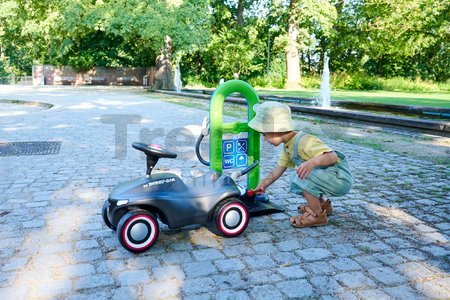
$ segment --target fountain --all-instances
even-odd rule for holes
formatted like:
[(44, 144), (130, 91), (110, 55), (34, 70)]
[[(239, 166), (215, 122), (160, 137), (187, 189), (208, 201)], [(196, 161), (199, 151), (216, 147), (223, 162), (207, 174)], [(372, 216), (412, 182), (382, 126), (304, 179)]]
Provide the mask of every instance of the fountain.
[(181, 74), (180, 70), (180, 66), (179, 62), (176, 66), (174, 73), (174, 83), (177, 92), (180, 92), (182, 87)]
[(322, 77), (322, 80), (320, 88), (320, 101), (321, 107), (328, 108), (330, 107), (330, 96), (331, 92), (330, 85), (330, 75), (328, 63), (329, 59), (325, 54), (324, 61), (324, 65)]

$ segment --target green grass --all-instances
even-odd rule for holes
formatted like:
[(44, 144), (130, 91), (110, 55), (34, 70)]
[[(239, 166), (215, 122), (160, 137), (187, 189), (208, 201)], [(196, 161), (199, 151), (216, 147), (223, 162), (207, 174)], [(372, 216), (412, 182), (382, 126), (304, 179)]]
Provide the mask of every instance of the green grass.
[[(336, 91), (332, 91), (331, 96), (332, 100), (347, 100), (361, 102), (365, 102), (387, 104), (417, 106), (439, 107), (442, 108), (450, 108), (450, 92), (418, 92), (414, 93), (381, 91), (348, 91), (338, 90)], [(300, 90), (263, 89), (258, 89), (257, 92), (261, 95), (267, 95), (290, 96), (308, 98), (314, 98), (319, 96), (319, 90), (308, 89)]]

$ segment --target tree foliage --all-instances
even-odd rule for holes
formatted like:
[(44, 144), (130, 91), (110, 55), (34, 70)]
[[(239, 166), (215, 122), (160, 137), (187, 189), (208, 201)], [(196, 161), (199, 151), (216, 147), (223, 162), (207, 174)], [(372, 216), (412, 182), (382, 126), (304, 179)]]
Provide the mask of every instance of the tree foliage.
[(165, 35), (170, 35), (175, 45), (175, 51), (184, 52), (194, 51), (206, 45), (210, 39), (210, 31), (209, 12), (206, 0), (193, 0), (189, 1), (173, 0), (140, 1), (136, 0), (80, 0), (76, 1), (62, 0), (13, 0), (0, 3), (0, 20), (2, 25), (0, 31), (0, 45), (6, 49), (6, 55), (12, 59), (20, 61), (19, 65), (22, 69), (26, 66), (30, 67), (32, 63), (46, 63), (60, 65), (69, 65), (81, 69), (89, 68), (93, 66), (133, 66), (152, 65), (163, 44)]
[[(0, 0), (0, 69), (1, 73), (30, 73), (33, 63), (68, 65), (81, 69), (97, 66), (154, 66), (155, 57), (160, 53), (166, 34), (172, 38), (175, 60), (181, 60), (182, 74), (206, 82), (217, 83), (221, 78), (230, 79), (236, 74), (242, 79), (270, 82), (271, 78), (283, 83), (290, 66), (300, 69), (303, 74), (316, 74), (322, 71), (324, 55), (330, 56), (330, 69), (335, 72), (383, 77), (388, 78), (397, 76), (426, 79), (445, 82), (450, 79), (450, 2), (444, 0), (248, 0), (28, 0)], [(298, 60), (292, 64), (286, 53), (292, 53)]]

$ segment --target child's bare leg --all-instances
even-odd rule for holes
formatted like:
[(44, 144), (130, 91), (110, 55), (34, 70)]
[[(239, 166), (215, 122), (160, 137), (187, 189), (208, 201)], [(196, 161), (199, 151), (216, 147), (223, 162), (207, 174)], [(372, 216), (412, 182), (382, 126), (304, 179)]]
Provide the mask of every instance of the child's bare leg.
[(316, 214), (320, 214), (322, 212), (321, 203), (321, 199), (318, 198), (307, 192), (303, 190), (303, 194), (308, 203), (308, 205)]

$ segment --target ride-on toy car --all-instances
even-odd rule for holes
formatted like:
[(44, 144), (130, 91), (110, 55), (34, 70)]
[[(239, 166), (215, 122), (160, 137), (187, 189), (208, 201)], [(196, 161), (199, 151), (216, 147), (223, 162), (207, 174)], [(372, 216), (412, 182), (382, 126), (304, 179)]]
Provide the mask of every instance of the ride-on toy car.
[[(247, 226), (250, 218), (248, 208), (256, 196), (252, 191), (244, 191), (237, 185), (232, 177), (212, 171), (193, 179), (192, 183), (186, 184), (176, 175), (172, 173), (164, 173), (152, 174), (153, 169), (160, 158), (176, 158), (177, 154), (167, 151), (156, 145), (147, 145), (143, 143), (132, 143), (133, 148), (144, 152), (146, 156), (147, 169), (146, 176), (118, 184), (110, 193), (102, 208), (102, 216), (105, 223), (110, 229), (117, 231), (118, 238), (122, 246), (129, 251), (139, 253), (148, 250), (157, 240), (159, 233), (158, 219), (170, 228), (176, 228), (194, 224), (204, 224), (213, 223), (215, 232), (225, 237), (235, 237), (242, 233)], [(256, 161), (238, 174), (245, 175), (259, 163)]]

